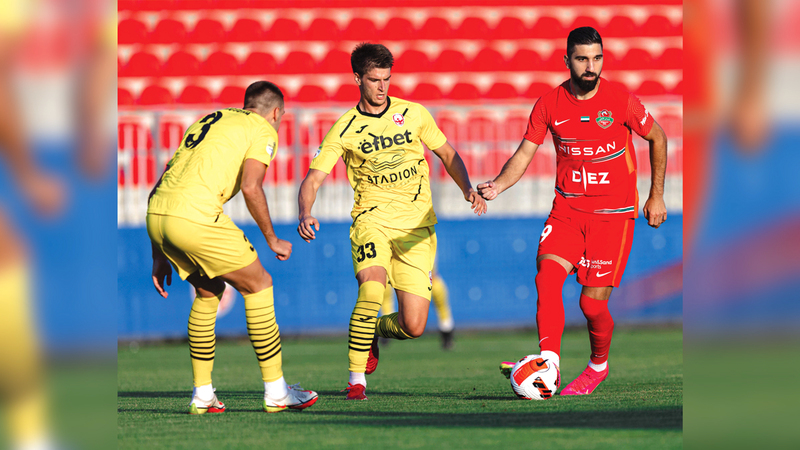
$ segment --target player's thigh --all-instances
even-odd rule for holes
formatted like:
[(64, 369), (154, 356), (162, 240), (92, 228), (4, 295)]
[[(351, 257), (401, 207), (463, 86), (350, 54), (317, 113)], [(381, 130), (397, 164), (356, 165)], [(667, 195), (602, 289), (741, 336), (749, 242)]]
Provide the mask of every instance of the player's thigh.
[(225, 214), (219, 216), (218, 222), (203, 224), (176, 217), (165, 216), (163, 229), (164, 243), (165, 247), (170, 246), (178, 249), (199, 268), (200, 273), (210, 278), (214, 278), (220, 275), (227, 274), (251, 265), (258, 257), (257, 253), (244, 234)]
[(146, 223), (147, 231), (153, 245), (159, 248), (171, 263), (180, 278), (186, 280), (194, 273), (200, 274), (200, 266), (183, 250), (174, 246), (166, 240), (164, 233), (166, 224), (170, 221), (170, 216), (152, 214), (148, 214), (146, 218)]
[[(537, 264), (543, 259), (554, 259), (568, 270), (573, 270), (566, 265), (571, 265), (573, 268), (578, 266), (583, 256), (585, 249), (584, 237), (579, 219), (562, 216), (550, 215), (546, 221), (539, 239), (539, 245), (537, 253)], [(555, 256), (558, 258), (551, 258)]]
[(586, 228), (586, 252), (584, 262), (578, 267), (577, 280), (582, 285), (592, 287), (605, 287), (609, 286), (618, 287), (625, 270), (633, 239), (634, 219), (629, 219), (610, 221), (590, 221)]
[[(351, 227), (350, 231), (351, 249), (351, 253), (355, 276), (359, 277), (359, 273), (368, 270), (362, 274), (361, 279), (366, 274), (371, 274), (368, 280), (379, 281), (386, 284), (386, 273), (389, 269), (392, 256), (390, 238), (386, 233), (386, 229), (376, 225), (367, 223), (361, 223)], [(377, 269), (382, 267), (383, 271)]]
[(437, 240), (435, 230), (433, 226), (407, 230), (391, 230), (393, 257), (389, 274), (392, 285), (398, 291), (403, 291), (430, 300), (432, 288), (432, 274), (437, 247)]

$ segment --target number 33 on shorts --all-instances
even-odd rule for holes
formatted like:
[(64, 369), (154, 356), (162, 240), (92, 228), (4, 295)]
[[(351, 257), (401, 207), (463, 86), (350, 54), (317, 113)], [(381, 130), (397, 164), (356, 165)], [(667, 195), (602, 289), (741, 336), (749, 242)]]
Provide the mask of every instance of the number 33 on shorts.
[(357, 262), (362, 262), (366, 258), (375, 258), (377, 254), (374, 243), (369, 242), (364, 245), (358, 247), (357, 252)]

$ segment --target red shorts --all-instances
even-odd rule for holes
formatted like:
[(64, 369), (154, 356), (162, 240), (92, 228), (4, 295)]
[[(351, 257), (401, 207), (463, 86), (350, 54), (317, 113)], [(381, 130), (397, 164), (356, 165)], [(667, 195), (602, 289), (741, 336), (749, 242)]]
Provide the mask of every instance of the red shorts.
[(634, 219), (603, 221), (585, 217), (557, 215), (550, 214), (541, 235), (537, 257), (546, 254), (553, 254), (564, 258), (574, 266), (573, 273), (577, 272), (577, 282), (584, 286), (598, 287), (611, 286), (618, 287), (625, 269), (633, 239)]

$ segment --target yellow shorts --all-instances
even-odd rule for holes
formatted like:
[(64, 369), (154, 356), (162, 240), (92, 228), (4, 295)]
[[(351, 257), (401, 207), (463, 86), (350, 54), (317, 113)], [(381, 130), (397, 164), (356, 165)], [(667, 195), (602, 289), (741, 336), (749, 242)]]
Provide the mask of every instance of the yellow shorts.
[(435, 230), (433, 226), (413, 229), (392, 229), (369, 223), (358, 223), (350, 228), (351, 250), (355, 274), (369, 267), (380, 266), (386, 269), (391, 284), (395, 289), (411, 293), (430, 300), (432, 286), (431, 279), (437, 245)]
[(216, 222), (205, 224), (198, 223), (180, 217), (154, 214), (148, 214), (146, 220), (147, 230), (152, 242), (159, 247), (171, 262), (181, 278), (185, 280), (191, 274), (199, 270), (200, 274), (212, 278), (246, 267), (257, 259), (257, 253), (244, 234), (227, 216), (221, 213)]

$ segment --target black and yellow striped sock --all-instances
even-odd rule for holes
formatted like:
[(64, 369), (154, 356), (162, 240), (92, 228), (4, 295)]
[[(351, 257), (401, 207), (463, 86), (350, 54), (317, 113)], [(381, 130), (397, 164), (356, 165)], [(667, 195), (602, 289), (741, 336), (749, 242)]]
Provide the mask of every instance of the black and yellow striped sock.
[(348, 354), (350, 371), (362, 373), (366, 372), (366, 365), (371, 344), (375, 334), (377, 315), (382, 303), (385, 287), (382, 283), (375, 281), (367, 281), (359, 285), (358, 298), (350, 319), (349, 330), (349, 349)]
[(390, 283), (387, 283), (386, 287), (384, 291), (383, 302), (380, 311), (381, 314), (384, 315), (390, 314), (396, 311), (395, 307), (394, 290)]
[(198, 387), (211, 384), (212, 380), (211, 375), (213, 368), (215, 353), (215, 324), (217, 311), (222, 294), (216, 297), (203, 298), (198, 296), (194, 300), (188, 323), (188, 334), (194, 386)]
[(273, 286), (258, 292), (244, 296), (248, 334), (256, 354), (264, 383), (278, 380), (283, 376), (282, 367), (282, 357), (280, 335), (274, 310)]
[(399, 313), (393, 313), (391, 314), (382, 316), (377, 320), (376, 331), (377, 335), (381, 337), (402, 340), (415, 338), (405, 332), (399, 324)]

